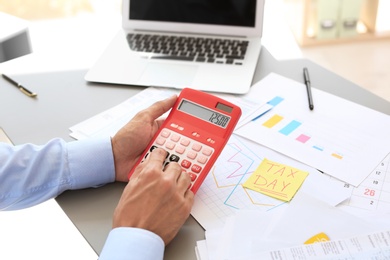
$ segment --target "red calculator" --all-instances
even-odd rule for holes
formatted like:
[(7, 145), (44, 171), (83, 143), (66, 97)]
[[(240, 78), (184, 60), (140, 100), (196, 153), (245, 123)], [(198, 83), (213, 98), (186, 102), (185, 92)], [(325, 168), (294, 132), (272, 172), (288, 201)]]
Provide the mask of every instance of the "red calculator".
[[(226, 144), (234, 129), (241, 115), (241, 108), (227, 101), (210, 94), (189, 88), (185, 88), (181, 92), (170, 113), (159, 130), (155, 135), (137, 164), (142, 162), (152, 150), (158, 147), (165, 149), (168, 153), (165, 161), (163, 167), (172, 162), (177, 162), (181, 165), (182, 169), (190, 175), (191, 179), (191, 189), (195, 194), (212, 167)], [(135, 167), (129, 172), (129, 179), (135, 168)]]

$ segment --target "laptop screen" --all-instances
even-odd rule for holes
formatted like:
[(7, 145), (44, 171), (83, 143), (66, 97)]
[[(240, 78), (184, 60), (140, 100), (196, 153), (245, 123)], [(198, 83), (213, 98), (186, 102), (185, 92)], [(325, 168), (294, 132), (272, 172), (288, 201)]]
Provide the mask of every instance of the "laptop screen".
[(129, 20), (135, 20), (152, 21), (189, 23), (213, 25), (224, 25), (246, 27), (255, 27), (256, 15), (256, 0), (130, 0), (130, 5)]

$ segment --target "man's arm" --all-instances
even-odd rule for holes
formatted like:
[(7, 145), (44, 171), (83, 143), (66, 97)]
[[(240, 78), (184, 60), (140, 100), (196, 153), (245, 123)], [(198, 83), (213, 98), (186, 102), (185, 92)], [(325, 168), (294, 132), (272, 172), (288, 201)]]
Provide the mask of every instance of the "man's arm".
[(46, 144), (41, 146), (29, 144), (14, 146), (0, 143), (0, 210), (12, 210), (24, 208), (32, 206), (57, 196), (66, 190), (73, 189), (78, 189), (102, 185), (115, 180), (115, 170), (112, 151), (111, 140), (109, 137), (102, 139), (89, 139), (80, 141), (76, 141), (67, 143), (60, 139), (54, 139)]

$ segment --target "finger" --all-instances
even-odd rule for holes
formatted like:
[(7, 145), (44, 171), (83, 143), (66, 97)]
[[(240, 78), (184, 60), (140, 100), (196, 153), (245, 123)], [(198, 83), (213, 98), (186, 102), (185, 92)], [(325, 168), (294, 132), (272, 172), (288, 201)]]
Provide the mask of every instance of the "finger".
[(191, 204), (189, 205), (193, 205), (194, 201), (194, 196), (195, 196), (193, 192), (191, 191), (193, 190), (187, 189), (184, 195), (185, 199)]
[(176, 183), (179, 177), (182, 170), (182, 168), (179, 164), (175, 162), (171, 162), (165, 167), (164, 172), (170, 175), (168, 176)]
[(155, 148), (157, 149), (153, 149), (153, 151), (149, 154), (147, 163), (153, 167), (157, 166), (161, 169), (167, 155), (167, 153), (164, 149), (160, 148)]
[(189, 173), (185, 171), (182, 170), (180, 175), (179, 176), (177, 180), (177, 186), (179, 191), (184, 195), (189, 188), (191, 183), (191, 179)]
[(165, 160), (167, 153), (164, 149), (160, 148), (156, 148), (151, 152), (149, 154), (145, 160), (140, 164), (136, 167), (139, 168), (133, 173), (132, 178), (138, 178), (141, 174), (145, 173), (149, 174), (155, 172), (162, 172), (162, 167), (163, 163)]
[(160, 129), (165, 120), (165, 117), (163, 120), (162, 118), (160, 119), (155, 120), (156, 123), (158, 127), (158, 129)]

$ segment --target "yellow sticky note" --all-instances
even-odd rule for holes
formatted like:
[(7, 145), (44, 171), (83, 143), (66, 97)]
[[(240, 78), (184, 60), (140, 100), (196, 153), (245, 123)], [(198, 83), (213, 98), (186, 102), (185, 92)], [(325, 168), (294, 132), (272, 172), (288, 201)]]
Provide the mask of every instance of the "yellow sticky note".
[(317, 234), (306, 241), (304, 244), (310, 244), (322, 242), (330, 241), (329, 237), (326, 234), (322, 232), (318, 234)]
[(244, 187), (267, 195), (284, 201), (290, 201), (302, 184), (306, 177), (307, 177), (308, 173), (292, 167), (268, 160), (264, 159), (253, 174), (251, 175), (243, 185)]

